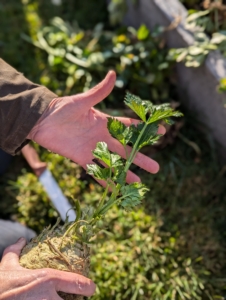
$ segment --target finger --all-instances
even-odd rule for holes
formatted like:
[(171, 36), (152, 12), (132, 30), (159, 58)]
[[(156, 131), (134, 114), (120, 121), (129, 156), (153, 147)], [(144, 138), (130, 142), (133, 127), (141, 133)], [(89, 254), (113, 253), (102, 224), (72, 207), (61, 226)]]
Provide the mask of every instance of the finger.
[(121, 117), (117, 117), (116, 119), (123, 123), (127, 126), (131, 126), (132, 124), (136, 125), (140, 123), (142, 121), (140, 120), (139, 120), (131, 118)]
[(133, 163), (140, 167), (141, 168), (153, 174), (159, 173), (158, 172), (160, 168), (159, 165), (156, 161), (145, 155), (139, 152), (138, 152), (135, 158)]
[(130, 184), (131, 183), (137, 182), (141, 182), (141, 181), (140, 177), (136, 175), (136, 174), (129, 170), (127, 173), (126, 180), (126, 182)]
[[(139, 152), (138, 152), (133, 162), (133, 164), (134, 164), (145, 170), (150, 173), (155, 174), (159, 171), (160, 168), (158, 163), (154, 160), (147, 156)], [(125, 158), (123, 152), (124, 152), (124, 148), (118, 148), (118, 152), (121, 156)], [(127, 150), (129, 154), (131, 152), (131, 148), (127, 146)]]
[(109, 71), (107, 75), (104, 80), (94, 87), (88, 91), (82, 94), (76, 95), (75, 97), (76, 101), (77, 99), (81, 100), (85, 100), (85, 103), (87, 106), (89, 108), (96, 105), (96, 104), (100, 102), (108, 96), (111, 92), (114, 87), (115, 82), (116, 78), (116, 75), (114, 71)]
[[(141, 168), (153, 174), (156, 174), (159, 170), (159, 164), (155, 161), (147, 156), (141, 153), (137, 153), (133, 163), (140, 167)], [(121, 157), (126, 158), (125, 151), (123, 147), (117, 140), (113, 139), (112, 139), (108, 141), (108, 146), (111, 151), (114, 152), (118, 153)], [(127, 152), (130, 153), (131, 151), (131, 147), (127, 146)]]
[[(127, 173), (126, 180), (126, 181), (128, 184), (136, 182), (141, 182), (141, 181), (140, 177), (136, 175), (136, 174), (129, 170)], [(94, 177), (93, 177), (95, 181), (96, 181), (102, 186), (105, 188), (106, 188), (107, 184), (106, 185), (106, 181), (101, 180), (97, 179)], [(108, 191), (110, 192), (113, 190), (109, 187)]]
[[(140, 177), (136, 175), (136, 174), (129, 170), (127, 173), (126, 180), (127, 183), (141, 182), (141, 181)], [(105, 188), (106, 188), (107, 184), (106, 185), (106, 181), (101, 180), (97, 179), (93, 176), (92, 176), (94, 180), (98, 182), (99, 184)], [(101, 163), (103, 166), (107, 167), (107, 165), (102, 162)], [(87, 172), (87, 166), (85, 165), (83, 167)], [(109, 186), (109, 192), (113, 190), (110, 187)], [(91, 161), (90, 164), (92, 164), (95, 162)]]
[[(100, 180), (92, 176), (95, 181), (99, 183), (99, 184), (105, 188), (107, 187), (107, 185), (106, 181), (102, 180)], [(113, 190), (109, 187), (108, 190), (109, 192)]]
[(10, 266), (14, 266), (14, 269), (19, 263), (19, 256), (21, 252), (21, 251), (26, 244), (26, 239), (22, 238), (20, 238), (16, 243), (10, 246), (5, 249), (2, 258), (1, 265), (2, 267), (7, 266), (7, 268)]
[(166, 132), (166, 130), (164, 126), (163, 125), (159, 125), (158, 134), (164, 135)]
[(55, 284), (56, 291), (59, 291), (72, 294), (77, 294), (87, 296), (91, 296), (94, 294), (96, 287), (93, 281), (83, 276), (78, 274), (61, 271), (60, 271), (49, 269), (49, 271), (53, 280)]

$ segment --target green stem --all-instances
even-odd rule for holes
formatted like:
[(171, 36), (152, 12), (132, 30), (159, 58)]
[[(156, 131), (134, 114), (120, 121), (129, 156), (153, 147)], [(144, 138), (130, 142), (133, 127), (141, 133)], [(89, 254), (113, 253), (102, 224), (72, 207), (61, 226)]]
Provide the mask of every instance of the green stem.
[(105, 201), (105, 199), (107, 195), (109, 187), (109, 186), (108, 182), (105, 190), (103, 194), (100, 202), (99, 205), (95, 211), (92, 218), (95, 218), (99, 213), (99, 212), (103, 206), (103, 205)]
[(120, 190), (121, 186), (120, 184), (117, 184), (115, 191), (113, 192), (109, 200), (103, 207), (99, 212), (99, 215), (104, 215), (107, 210), (115, 203), (115, 199), (116, 200)]
[[(109, 187), (109, 183), (108, 182), (105, 190), (103, 194), (100, 202), (99, 205), (95, 211), (92, 217), (93, 218), (97, 217), (99, 213), (99, 212), (103, 206), (105, 201), (105, 199), (107, 195)], [(113, 179), (112, 178), (112, 168), (111, 166), (110, 168), (110, 176), (109, 180)], [(112, 162), (111, 160), (111, 165), (112, 167)]]
[[(140, 140), (146, 129), (148, 124), (146, 123), (139, 135), (127, 161), (124, 170), (124, 172), (127, 173), (138, 151), (138, 145)], [(99, 215), (103, 215), (113, 206), (117, 199), (117, 201), (118, 201), (117, 197), (119, 193), (121, 186), (120, 184), (117, 184), (115, 192), (112, 195), (109, 200), (103, 207), (99, 212)]]
[(128, 160), (128, 153), (126, 145), (124, 145), (125, 152), (126, 156), (126, 160)]
[(79, 224), (77, 223), (85, 222), (83, 223), (90, 224), (85, 220), (79, 220), (75, 222), (66, 230), (66, 231), (62, 237), (62, 240), (60, 246), (59, 250), (60, 249), (61, 249), (63, 245), (64, 240), (65, 238), (72, 229), (77, 225)]
[[(101, 214), (104, 215), (115, 203), (115, 201), (113, 201), (110, 203), (108, 202), (106, 206), (102, 209)], [(126, 194), (128, 195), (117, 198), (117, 201), (124, 200), (122, 199), (126, 198), (131, 195), (132, 197), (132, 193), (130, 194)]]
[(106, 206), (104, 206), (102, 210), (100, 212), (101, 215), (107, 214), (106, 213), (115, 203), (115, 198), (114, 201), (110, 202), (112, 203), (107, 203)]
[(138, 149), (138, 145), (140, 140), (148, 125), (146, 122), (145, 125), (140, 133), (140, 134), (137, 139), (135, 144), (131, 152), (128, 160), (125, 167), (124, 171), (127, 173), (128, 170), (134, 159), (136, 154), (137, 154), (138, 150), (137, 147)]

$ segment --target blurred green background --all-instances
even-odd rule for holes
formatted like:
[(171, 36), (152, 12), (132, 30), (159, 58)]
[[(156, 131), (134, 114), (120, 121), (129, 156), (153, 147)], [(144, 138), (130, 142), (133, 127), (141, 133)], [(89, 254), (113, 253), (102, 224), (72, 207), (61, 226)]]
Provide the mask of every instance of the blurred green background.
[[(217, 147), (208, 132), (195, 117), (180, 106), (185, 115), (183, 119), (176, 122), (157, 147), (145, 149), (145, 154), (151, 156), (160, 163), (161, 169), (157, 175), (148, 174), (134, 166), (134, 171), (141, 176), (143, 182), (148, 185), (150, 191), (142, 205), (131, 213), (124, 212), (115, 207), (106, 217), (106, 229), (97, 237), (96, 245), (92, 250), (91, 278), (97, 283), (97, 292), (91, 299), (141, 300), (194, 299), (226, 299), (226, 279), (225, 275), (226, 257), (226, 222), (225, 215), (226, 205), (225, 174), (226, 168), (218, 163), (216, 152)], [(124, 91), (129, 90), (145, 99), (149, 99), (156, 103), (169, 102), (174, 106), (180, 105), (180, 100), (176, 92), (176, 77), (174, 71), (174, 63), (167, 60), (168, 51), (165, 47), (165, 42), (158, 29), (150, 33), (144, 25), (138, 30), (113, 25), (104, 0), (88, 1), (63, 0), (61, 5), (55, 5), (49, 0), (30, 1), (26, 0), (2, 0), (0, 4), (0, 56), (31, 80), (45, 85), (59, 95), (71, 94), (81, 92), (93, 86), (102, 79), (109, 69), (115, 69), (117, 73), (117, 80), (115, 89), (99, 108), (113, 115), (130, 115), (123, 105)], [(19, 221), (39, 233), (46, 225), (55, 223), (57, 214), (37, 179), (21, 156), (16, 156), (5, 176), (0, 177), (0, 217)], [(68, 199), (75, 198), (85, 205), (94, 204), (99, 199), (102, 188), (73, 163), (68, 160), (34, 145), (43, 160), (47, 162), (49, 167)], [(199, 1), (182, 1), (189, 8), (202, 9)], [(114, 12), (121, 16), (125, 7), (122, 0)]]

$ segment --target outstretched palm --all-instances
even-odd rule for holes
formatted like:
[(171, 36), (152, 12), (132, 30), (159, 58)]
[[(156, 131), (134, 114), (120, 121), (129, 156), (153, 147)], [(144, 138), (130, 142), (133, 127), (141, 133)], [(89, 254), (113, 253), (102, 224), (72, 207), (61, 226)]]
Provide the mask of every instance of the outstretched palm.
[[(97, 142), (103, 141), (107, 143), (110, 150), (119, 154), (125, 158), (125, 151), (118, 141), (111, 137), (107, 129), (107, 115), (93, 108), (93, 106), (100, 102), (110, 94), (114, 86), (116, 76), (114, 72), (110, 71), (102, 82), (86, 93), (54, 99), (39, 121), (29, 134), (28, 138), (32, 139), (44, 147), (54, 152), (64, 156), (72, 160), (85, 168), (87, 164), (92, 163), (93, 156), (92, 151), (96, 146)], [(138, 153), (134, 162), (140, 167), (152, 173), (156, 173), (159, 169), (158, 164), (150, 158), (142, 154)], [(127, 182), (132, 182), (139, 181), (139, 177), (130, 171), (127, 176)], [(117, 118), (127, 126), (133, 123), (137, 123), (137, 120), (126, 118)], [(159, 127), (159, 133), (164, 134), (165, 130), (164, 127)]]

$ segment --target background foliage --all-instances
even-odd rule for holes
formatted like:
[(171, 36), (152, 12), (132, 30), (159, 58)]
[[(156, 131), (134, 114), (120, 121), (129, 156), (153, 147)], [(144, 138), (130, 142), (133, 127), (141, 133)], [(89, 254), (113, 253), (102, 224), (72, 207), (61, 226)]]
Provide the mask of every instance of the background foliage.
[(77, 22), (70, 23), (63, 21), (60, 17), (56, 17), (51, 20), (50, 25), (45, 27), (38, 31), (37, 36), (37, 40), (33, 40), (24, 34), (23, 37), (25, 40), (32, 43), (37, 47), (44, 50), (48, 55), (48, 67), (40, 78), (41, 83), (56, 91), (59, 95), (85, 91), (100, 82), (107, 72), (114, 67), (117, 74), (116, 88), (108, 99), (112, 101), (118, 98), (118, 102), (122, 102), (126, 89), (134, 93), (139, 93), (145, 99), (160, 100), (164, 100), (168, 98), (170, 84), (165, 84), (164, 87), (160, 84), (165, 80), (169, 73), (170, 63), (166, 61), (167, 51), (163, 47), (160, 39), (151, 34), (144, 24), (137, 31), (133, 28), (120, 28), (114, 31), (104, 30), (104, 24), (99, 23), (94, 27), (92, 31), (80, 29)]
[[(161, 144), (154, 148), (146, 148), (145, 153), (160, 162), (161, 170), (157, 175), (148, 174), (134, 166), (134, 170), (151, 189), (143, 204), (134, 213), (127, 213), (114, 208), (106, 217), (105, 229), (101, 235), (97, 237), (97, 243), (93, 251), (91, 276), (98, 286), (97, 292), (93, 299), (186, 299), (225, 299), (226, 292), (225, 265), (225, 241), (226, 227), (224, 211), (226, 207), (225, 178), (225, 168), (218, 165), (215, 153), (216, 146), (204, 128), (190, 115), (185, 111), (184, 121), (175, 124), (173, 130), (168, 132)], [(108, 13), (103, 1), (62, 1), (62, 6), (55, 6), (49, 1), (28, 1), (2, 0), (0, 6), (0, 49), (2, 57), (32, 80), (45, 84), (57, 93), (61, 94), (82, 91), (87, 83), (85, 76), (67, 87), (70, 76), (75, 80), (73, 71), (68, 70), (74, 66), (63, 57), (53, 56), (56, 61), (53, 65), (46, 52), (23, 40), (20, 33), (26, 34), (34, 42), (38, 40), (37, 32), (43, 32), (43, 26), (50, 26), (52, 18), (57, 16), (73, 25), (72, 36), (83, 32), (81, 44), (75, 44), (83, 49), (82, 60), (89, 59), (91, 54), (113, 52), (113, 61), (103, 64), (103, 70), (99, 70), (95, 64), (88, 71), (92, 77), (89, 86), (95, 84), (109, 68), (114, 68), (118, 64), (118, 78), (127, 70), (127, 82), (122, 88), (118, 87), (102, 108), (114, 114), (128, 114), (124, 107), (120, 102), (127, 88), (141, 96), (146, 92), (147, 97), (157, 101), (180, 102), (174, 90), (175, 78), (173, 69), (169, 64), (161, 68), (162, 64), (167, 63), (163, 39), (156, 37), (156, 32), (146, 33), (145, 39), (138, 39), (138, 32), (125, 29), (112, 28), (108, 21)], [(0, 206), (1, 218), (17, 220), (39, 232), (49, 223), (54, 224), (57, 215), (40, 184), (21, 156), (17, 156), (14, 160), (9, 170), (0, 180)], [(68, 160), (34, 145), (43, 160), (47, 161), (50, 169), (67, 197), (77, 198), (84, 205), (98, 201), (101, 188), (77, 166)], [(50, 46), (56, 49), (60, 48), (68, 50), (71, 37), (51, 25), (52, 37), (56, 41)], [(94, 37), (93, 27), (100, 22), (105, 24), (93, 50), (85, 55), (84, 50)], [(113, 50), (116, 45), (123, 46), (123, 51), (116, 55)], [(124, 69), (120, 70), (122, 62), (121, 56), (128, 59)], [(135, 79), (134, 74), (141, 74), (146, 82)], [(138, 63), (130, 58), (129, 53), (139, 57)], [(193, 8), (194, 1), (186, 1), (187, 5)], [(128, 52), (124, 49), (129, 46), (134, 48)], [(139, 54), (147, 55), (143, 61)], [(138, 47), (139, 56), (133, 49)], [(153, 80), (148, 81), (149, 72)], [(75, 19), (79, 25), (79, 30), (75, 23)], [(104, 43), (102, 38), (107, 39)]]
[(202, 64), (209, 53), (214, 50), (217, 50), (222, 53), (223, 56), (226, 56), (226, 6), (222, 0), (218, 0), (210, 1), (212, 0), (198, 1), (188, 1), (184, 0), (186, 1), (181, 1), (189, 8), (188, 12), (189, 14), (187, 18), (185, 26), (188, 30), (192, 32), (194, 36), (194, 44), (188, 47), (179, 49), (171, 49), (169, 53), (169, 59), (174, 60), (178, 62), (185, 62), (186, 67), (198, 67)]

